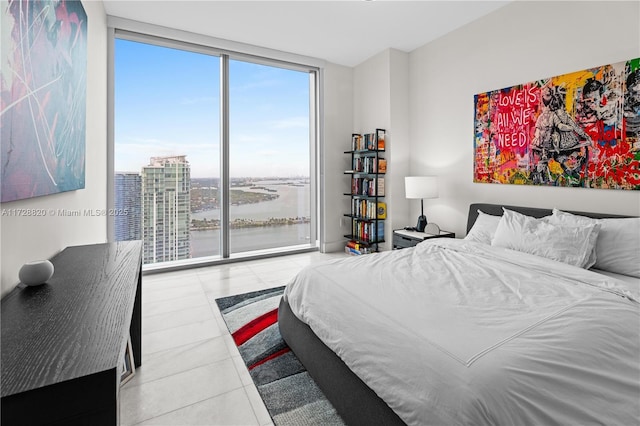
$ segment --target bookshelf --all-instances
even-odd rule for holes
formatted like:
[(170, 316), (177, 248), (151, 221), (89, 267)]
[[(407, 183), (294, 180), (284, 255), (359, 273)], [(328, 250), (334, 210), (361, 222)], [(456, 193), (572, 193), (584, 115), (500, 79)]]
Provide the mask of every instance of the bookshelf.
[(356, 133), (352, 134), (351, 143), (351, 149), (344, 152), (351, 157), (350, 170), (345, 170), (345, 174), (350, 175), (350, 190), (343, 195), (350, 197), (351, 203), (350, 212), (343, 215), (351, 219), (351, 233), (343, 236), (348, 239), (345, 248), (346, 253), (357, 255), (379, 251), (379, 244), (385, 241), (384, 230), (387, 208), (385, 200), (385, 175), (387, 167), (387, 163), (384, 157), (386, 133), (384, 129), (376, 129), (374, 133), (360, 134)]

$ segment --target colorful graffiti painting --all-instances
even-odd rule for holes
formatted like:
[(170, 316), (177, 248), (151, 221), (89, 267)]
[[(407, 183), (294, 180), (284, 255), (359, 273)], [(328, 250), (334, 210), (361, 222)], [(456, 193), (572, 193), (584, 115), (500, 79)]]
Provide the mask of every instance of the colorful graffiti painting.
[(80, 1), (15, 1), (2, 2), (1, 20), (2, 28), (0, 115), (1, 147), (1, 201), (5, 202), (85, 188), (86, 90), (87, 56), (87, 16)]
[(640, 190), (640, 58), (617, 63), (475, 95), (474, 182)]

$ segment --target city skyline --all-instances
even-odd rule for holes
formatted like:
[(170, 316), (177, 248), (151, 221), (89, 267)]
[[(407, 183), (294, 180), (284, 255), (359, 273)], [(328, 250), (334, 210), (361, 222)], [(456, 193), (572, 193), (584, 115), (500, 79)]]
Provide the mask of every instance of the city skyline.
[[(156, 154), (165, 156), (186, 155), (191, 164), (192, 176), (196, 178), (218, 177), (220, 152), (219, 57), (119, 39), (115, 40), (115, 170), (128, 172), (140, 170), (149, 158), (151, 149)], [(230, 60), (230, 176), (235, 177), (284, 177), (309, 175), (309, 73), (240, 61)]]
[[(114, 234), (116, 241), (143, 239), (143, 260), (145, 264), (215, 255), (219, 254), (220, 234), (219, 199), (216, 178), (190, 178), (189, 165), (184, 156), (153, 157), (141, 173), (115, 172), (115, 221)], [(282, 178), (260, 181), (255, 178), (241, 178), (232, 183), (230, 194), (231, 217), (227, 225), (232, 233), (234, 250), (242, 251), (294, 244), (309, 240), (310, 211), (301, 210), (300, 200), (308, 199), (309, 178)], [(262, 203), (267, 201), (278, 203), (268, 207)]]
[(151, 157), (149, 164), (142, 169), (142, 231), (144, 263), (155, 263), (176, 260), (187, 259), (191, 257), (190, 236), (191, 215), (190, 196), (190, 165), (184, 156)]
[(133, 172), (121, 172), (114, 175), (114, 191), (115, 195), (114, 204), (115, 210), (121, 214), (114, 216), (114, 234), (116, 241), (121, 241), (138, 240), (142, 239), (142, 225), (141, 221), (142, 203), (142, 174)]

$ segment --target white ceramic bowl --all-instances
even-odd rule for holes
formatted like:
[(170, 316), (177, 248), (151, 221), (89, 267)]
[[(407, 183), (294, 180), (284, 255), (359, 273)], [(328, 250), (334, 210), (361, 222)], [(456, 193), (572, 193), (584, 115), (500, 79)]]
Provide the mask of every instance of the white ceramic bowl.
[(48, 260), (42, 260), (25, 263), (20, 269), (19, 274), (19, 278), (21, 282), (27, 285), (32, 286), (43, 284), (52, 277), (54, 270), (53, 264)]

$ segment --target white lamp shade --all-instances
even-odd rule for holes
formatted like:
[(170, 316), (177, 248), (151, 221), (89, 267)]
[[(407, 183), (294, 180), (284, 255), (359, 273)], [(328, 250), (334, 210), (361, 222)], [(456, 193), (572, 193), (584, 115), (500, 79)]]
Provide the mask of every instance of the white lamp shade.
[(405, 196), (409, 199), (423, 199), (438, 198), (438, 185), (436, 176), (422, 176), (418, 177), (405, 177)]

